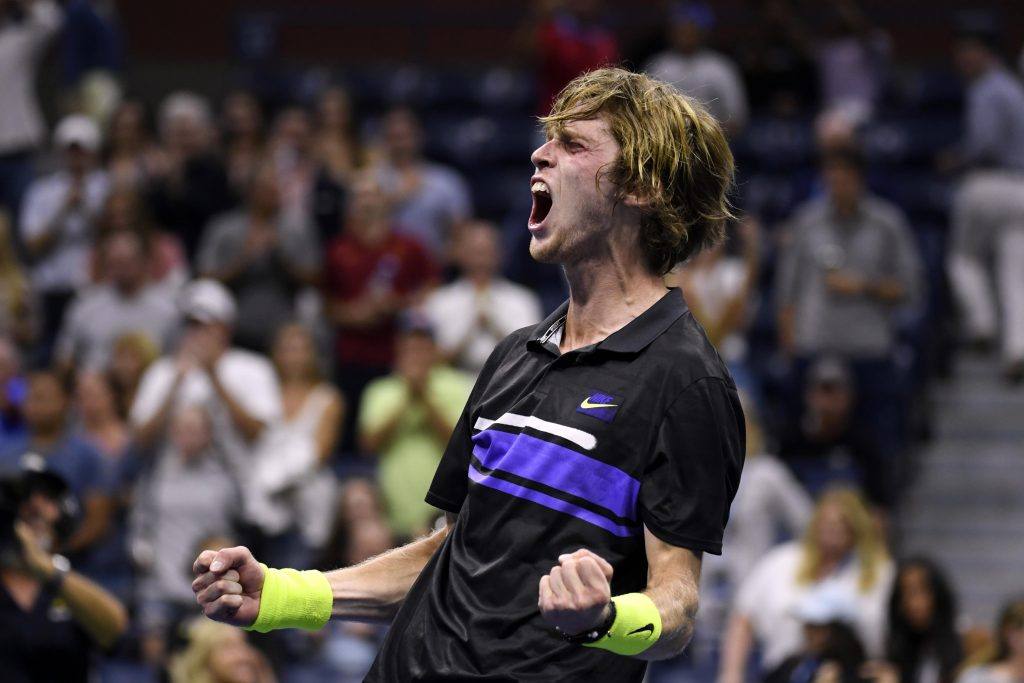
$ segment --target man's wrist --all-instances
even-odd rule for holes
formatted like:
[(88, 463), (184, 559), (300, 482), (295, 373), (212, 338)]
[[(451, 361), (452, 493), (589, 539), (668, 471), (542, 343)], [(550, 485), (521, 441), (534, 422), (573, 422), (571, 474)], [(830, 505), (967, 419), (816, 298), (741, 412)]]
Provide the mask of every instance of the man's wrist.
[(606, 635), (614, 623), (617, 615), (614, 601), (609, 601), (602, 611), (600, 619), (596, 625), (581, 632), (573, 634), (564, 633), (561, 629), (557, 629), (563, 640), (577, 644), (589, 644), (597, 642)]

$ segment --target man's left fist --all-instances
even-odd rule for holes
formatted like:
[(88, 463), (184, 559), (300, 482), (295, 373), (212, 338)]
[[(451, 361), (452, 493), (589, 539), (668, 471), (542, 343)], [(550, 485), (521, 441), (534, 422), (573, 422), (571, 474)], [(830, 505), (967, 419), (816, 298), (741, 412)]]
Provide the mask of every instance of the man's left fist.
[(613, 568), (606, 560), (586, 549), (581, 549), (571, 554), (560, 555), (558, 566), (553, 567), (549, 573), (540, 579), (538, 604), (542, 617), (550, 624), (566, 634), (575, 635), (598, 626), (607, 618), (611, 596), (610, 580), (613, 574)]

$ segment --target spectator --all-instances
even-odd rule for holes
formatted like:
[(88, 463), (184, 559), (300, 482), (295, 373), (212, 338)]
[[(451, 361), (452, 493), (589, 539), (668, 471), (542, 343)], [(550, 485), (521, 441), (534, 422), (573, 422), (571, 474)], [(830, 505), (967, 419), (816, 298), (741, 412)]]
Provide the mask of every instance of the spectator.
[(920, 287), (920, 265), (917, 249), (902, 213), (894, 206), (865, 192), (862, 157), (857, 150), (830, 150), (823, 158), (823, 170), (827, 187), (826, 197), (813, 200), (797, 209), (780, 260), (777, 287), (780, 310), (779, 325), (782, 349), (797, 355), (812, 355), (831, 352), (854, 358), (884, 359), (890, 357), (895, 345), (895, 322), (891, 313), (896, 305), (917, 300)]
[(765, 683), (796, 683), (800, 681), (813, 681), (817, 683), (861, 683), (860, 673), (865, 659), (864, 648), (851, 625), (856, 616), (855, 607), (848, 602), (843, 594), (827, 591), (818, 591), (805, 597), (796, 608), (796, 616), (802, 624), (803, 634), (803, 647), (801, 652), (790, 657), (763, 679)]
[(843, 483), (863, 489), (872, 504), (888, 511), (895, 501), (897, 469), (891, 461), (892, 454), (883, 453), (870, 430), (862, 428), (854, 418), (855, 394), (854, 382), (848, 367), (842, 360), (834, 357), (823, 357), (812, 364), (806, 375), (804, 393), (804, 410), (800, 417), (786, 426), (779, 436), (779, 452), (809, 492), (816, 496), (831, 485)]
[(248, 643), (244, 631), (222, 624), (203, 619), (196, 619), (188, 631), (188, 647), (173, 659), (170, 666), (170, 683), (273, 683), (277, 680), (266, 658)]
[(869, 16), (858, 5), (857, 0), (830, 0), (831, 23), (826, 38), (814, 45), (821, 87), (823, 109), (840, 109), (846, 112), (856, 121), (863, 122), (871, 118), (882, 94), (885, 83), (887, 62), (891, 46), (889, 38), (882, 30), (871, 24)]
[(329, 538), (318, 566), (325, 570), (346, 566), (355, 551), (353, 547), (355, 529), (361, 526), (376, 526), (382, 523), (386, 525), (384, 507), (379, 487), (370, 479), (354, 476), (347, 479), (340, 485), (335, 507), (335, 513)]
[(23, 405), (27, 391), (26, 381), (22, 371), (22, 362), (20, 350), (9, 337), (0, 335), (0, 442), (24, 436), (25, 431), (23, 417)]
[(746, 364), (747, 350), (746, 331), (758, 302), (757, 286), (760, 269), (760, 225), (756, 219), (747, 216), (740, 224), (737, 231), (742, 255), (738, 257), (728, 255), (724, 243), (698, 253), (666, 278), (667, 285), (680, 287), (690, 310), (704, 328), (709, 338), (727, 363), (737, 385), (746, 390), (756, 394), (757, 382)]
[[(1013, 383), (1024, 382), (1024, 174), (1024, 86), (1002, 63), (997, 55), (994, 36), (981, 33), (968, 33), (961, 36), (956, 47), (957, 66), (969, 84), (967, 95), (966, 134), (957, 160), (969, 169), (956, 193), (952, 212), (953, 236), (948, 266), (951, 283), (964, 319), (969, 340), (987, 346), (996, 340), (1000, 317), (1002, 324), (1002, 356), (1007, 380)], [(996, 280), (1002, 311), (998, 314), (985, 263), (990, 256), (994, 262)]]
[(126, 418), (129, 413), (145, 371), (160, 355), (158, 346), (143, 333), (132, 332), (120, 335), (114, 342), (108, 371), (112, 388), (115, 394), (118, 414)]
[(43, 457), (46, 468), (61, 476), (82, 503), (84, 515), (81, 523), (63, 546), (66, 553), (81, 555), (103, 540), (109, 530), (112, 509), (108, 482), (101, 455), (74, 431), (68, 418), (69, 400), (67, 389), (58, 376), (51, 371), (36, 371), (28, 376), (28, 386), (23, 409), (26, 432), (23, 436), (6, 439), (0, 444), (0, 469), (11, 471), (20, 468), (27, 453)]
[(668, 32), (669, 49), (653, 57), (643, 69), (653, 77), (671, 84), (686, 94), (701, 102), (731, 135), (736, 135), (745, 127), (748, 117), (748, 106), (745, 88), (735, 63), (728, 57), (707, 47), (707, 34), (714, 29), (715, 16), (711, 6), (703, 2), (686, 1), (673, 3), (669, 13)]
[(234, 90), (225, 97), (221, 108), (220, 123), (225, 152), (225, 162), (229, 181), (232, 188), (238, 196), (245, 196), (253, 174), (265, 153), (264, 117), (261, 105), (254, 94), (246, 90)]
[(298, 499), (298, 522), (306, 542), (311, 548), (322, 549), (327, 540), (335, 490), (333, 476), (327, 467), (339, 444), (345, 411), (344, 399), (333, 385), (323, 380), (316, 354), (314, 339), (309, 329), (296, 323), (280, 329), (274, 346), (273, 359), (281, 385), (283, 426), (301, 438), (311, 440), (315, 447), (316, 458), (309, 469), (305, 483), (295, 492)]
[(279, 328), (294, 317), (295, 300), (301, 288), (312, 283), (320, 271), (320, 251), (312, 226), (302, 220), (303, 216), (286, 211), (283, 205), (277, 173), (272, 165), (263, 162), (256, 170), (249, 184), (245, 208), (216, 218), (205, 230), (197, 258), (197, 269), (201, 276), (218, 280), (230, 288), (239, 304), (235, 340), (241, 346), (261, 352), (267, 352)]
[(281, 382), (283, 417), (269, 428), (253, 455), (249, 502), (249, 516), (260, 528), (264, 536), (259, 552), (270, 561), (304, 567), (312, 565), (327, 539), (334, 503), (335, 481), (326, 461), (334, 454), (344, 415), (344, 408), (340, 394), (333, 386), (320, 380), (313, 338), (307, 328), (294, 324), (282, 327), (274, 343), (273, 360)]
[(67, 105), (70, 110), (82, 112), (99, 122), (105, 123), (120, 100), (121, 88), (118, 79), (123, 68), (123, 37), (121, 33), (115, 4), (106, 0), (68, 0), (64, 6), (65, 16), (61, 43), (63, 83), (68, 99)]
[(102, 206), (107, 193), (107, 176), (95, 165), (100, 143), (99, 130), (91, 120), (81, 115), (73, 115), (61, 120), (54, 134), (55, 145), (61, 152), (62, 168), (53, 174), (36, 180), (26, 194), (21, 219), (21, 234), (26, 250), (33, 262), (31, 277), (33, 289), (41, 296), (43, 348), (39, 355), (45, 360), (49, 355), (49, 348), (57, 334), (66, 307), (77, 290), (86, 284), (89, 278), (88, 263), (93, 234), (94, 221)]
[(423, 500), (444, 449), (472, 388), (471, 378), (439, 363), (433, 334), (426, 320), (410, 314), (397, 344), (395, 371), (392, 375), (375, 380), (367, 386), (359, 414), (359, 434), (363, 451), (377, 456), (380, 485), (391, 529), (398, 538), (413, 538), (427, 531), (437, 511)]
[(179, 327), (175, 303), (164, 290), (147, 282), (147, 247), (139, 233), (120, 231), (106, 235), (100, 245), (101, 259), (107, 281), (80, 292), (68, 310), (56, 346), (56, 356), (59, 364), (67, 370), (75, 366), (93, 369), (104, 369), (109, 362), (114, 341), (122, 334), (135, 331), (142, 332), (165, 348)]
[(105, 156), (106, 166), (112, 186), (116, 190), (124, 188), (139, 190), (150, 180), (154, 165), (159, 163), (158, 156), (159, 152), (153, 142), (145, 107), (139, 100), (126, 100), (118, 105), (111, 115), (107, 128), (107, 146)]
[(0, 564), (0, 664), (6, 680), (81, 682), (89, 681), (93, 655), (111, 648), (126, 630), (128, 619), (124, 606), (110, 594), (77, 571), (71, 570), (65, 558), (53, 555), (53, 549), (61, 546), (63, 530), (71, 523), (73, 506), (66, 483), (57, 475), (46, 470), (23, 472), (16, 482), (5, 482), (0, 498), (6, 524), (15, 523), (11, 548), (5, 547)]
[(543, 317), (539, 299), (531, 290), (513, 283), (501, 277), (502, 257), (500, 235), (492, 223), (474, 222), (463, 227), (455, 243), (454, 259), (460, 270), (460, 278), (451, 284), (438, 288), (426, 300), (424, 310), (436, 331), (438, 345), (446, 361), (474, 375), (480, 371), (494, 347), (503, 339), (517, 329), (539, 322)]
[[(165, 641), (181, 619), (193, 612), (194, 597), (191, 587), (191, 558), (201, 541), (211, 536), (231, 535), (235, 524), (234, 512), (240, 508), (239, 485), (223, 453), (215, 444), (210, 415), (199, 405), (184, 405), (174, 414), (168, 440), (157, 445), (153, 468), (140, 484), (131, 520), (131, 549), (140, 571), (137, 593), (140, 613), (139, 618), (144, 640)], [(149, 644), (150, 651), (161, 651), (159, 645)]]
[(761, 646), (763, 671), (771, 671), (802, 648), (801, 625), (793, 611), (811, 591), (826, 590), (841, 594), (855, 606), (855, 629), (870, 656), (881, 655), (885, 622), (885, 603), (891, 587), (894, 572), (878, 528), (857, 494), (850, 490), (836, 489), (823, 495), (802, 541), (783, 544), (768, 553), (754, 568), (740, 588), (725, 639), (720, 680), (726, 682), (743, 681), (748, 659), (755, 641)]
[(293, 105), (285, 108), (276, 116), (268, 146), (270, 156), (277, 171), (282, 205), (285, 212), (308, 221), (312, 205), (313, 191), (315, 186), (318, 167), (314, 149), (313, 129), (309, 113), (301, 106)]
[[(143, 197), (137, 190), (127, 187), (113, 188), (109, 195), (99, 218), (98, 232), (101, 239), (111, 233), (124, 231), (137, 233), (147, 247), (145, 269), (149, 282), (164, 289), (169, 297), (175, 296), (179, 288), (188, 281), (189, 270), (181, 240), (171, 232), (158, 229), (151, 219)], [(107, 279), (100, 266), (97, 252), (94, 250), (92, 262), (92, 280), (99, 282)]]
[(616, 65), (620, 58), (620, 48), (616, 36), (601, 24), (601, 15), (604, 8), (602, 0), (536, 0), (534, 4), (533, 16), (525, 30), (536, 64), (539, 91), (537, 113), (544, 116), (548, 113), (557, 93), (576, 76), (597, 68)]
[(954, 683), (964, 656), (964, 650), (956, 627), (957, 607), (952, 588), (941, 570), (931, 560), (918, 557), (901, 562), (889, 604), (889, 628), (886, 646), (887, 664), (874, 664), (871, 669), (882, 671), (888, 668), (898, 683)]
[(15, 250), (14, 237), (10, 222), (6, 214), (0, 209), (0, 335), (9, 336), (20, 345), (25, 346), (31, 342), (34, 334), (34, 313), (33, 296), (28, 279), (20, 263)]
[(836, 354), (850, 361), (857, 380), (859, 400), (856, 412), (887, 454), (901, 453), (904, 439), (902, 387), (893, 359), (897, 344), (897, 309), (921, 302), (921, 266), (917, 246), (901, 212), (892, 205), (865, 192), (862, 154), (853, 149), (835, 149), (824, 152), (823, 165), (827, 194), (798, 208), (782, 251), (776, 277), (780, 345), (785, 353), (796, 356), (796, 385), (810, 358), (822, 354)]
[(232, 207), (237, 202), (229, 187), (224, 166), (214, 149), (215, 132), (208, 102), (203, 98), (191, 92), (176, 92), (164, 99), (159, 112), (159, 128), (161, 152), (153, 169), (153, 179), (148, 192), (147, 202), (157, 223), (180, 237), (190, 260), (194, 257), (203, 228), (213, 216)]
[(19, 215), (22, 198), (33, 178), (33, 156), (44, 140), (46, 127), (35, 93), (36, 72), (48, 44), (62, 23), (61, 9), (51, 0), (6, 0), (0, 4), (0, 92), (4, 93), (4, 102), (0, 117), (0, 208), (4, 208), (13, 215)]
[(213, 425), (213, 437), (239, 468), (239, 475), (245, 469), (249, 454), (268, 426), (281, 418), (280, 391), (272, 366), (265, 357), (230, 346), (232, 329), (237, 317), (234, 300), (223, 286), (212, 280), (197, 280), (188, 285), (182, 296), (182, 311), (186, 321), (186, 329), (175, 351), (152, 364), (144, 375), (130, 414), (130, 420), (141, 446), (157, 446), (168, 419), (180, 406), (197, 405), (207, 409)]
[(719, 556), (707, 556), (704, 561), (703, 573), (714, 581), (720, 574), (731, 590), (735, 590), (749, 574), (758, 561), (768, 553), (780, 537), (789, 539), (799, 536), (807, 526), (812, 514), (812, 501), (784, 464), (766, 450), (765, 436), (755, 409), (746, 395), (741, 395), (746, 424), (746, 456), (742, 478), (731, 508), (730, 519), (723, 541), (723, 554)]
[(366, 164), (365, 154), (360, 141), (349, 95), (344, 89), (338, 86), (326, 88), (319, 96), (316, 113), (315, 148), (318, 156), (319, 168), (315, 182), (313, 206), (314, 216), (322, 242), (336, 236), (343, 219), (348, 185), (356, 171)]
[(1024, 678), (1024, 600), (1018, 599), (1007, 603), (1001, 611), (995, 630), (996, 644), (994, 650), (984, 658), (983, 663), (966, 669), (958, 679), (958, 683), (1016, 683)]
[(412, 110), (401, 107), (388, 111), (383, 122), (383, 158), (378, 169), (379, 180), (394, 206), (394, 219), (399, 231), (414, 238), (427, 247), (436, 259), (445, 259), (454, 232), (472, 213), (470, 194), (464, 179), (453, 169), (426, 161), (422, 156), (423, 132), (420, 122)]
[(389, 206), (379, 183), (371, 172), (357, 174), (353, 182), (344, 231), (327, 246), (324, 279), (327, 313), (336, 330), (335, 355), (337, 381), (351, 407), (343, 433), (342, 451), (353, 449), (354, 419), (358, 413), (361, 394), (368, 381), (389, 373), (394, 351), (395, 323), (398, 313), (422, 298), (435, 281), (435, 267), (425, 249), (413, 239), (395, 232), (390, 224)]
[(77, 374), (75, 400), (80, 436), (101, 455), (112, 502), (110, 530), (80, 563), (85, 573), (96, 578), (98, 582), (127, 604), (131, 604), (133, 573), (128, 549), (127, 518), (135, 481), (140, 468), (140, 461), (133, 449), (128, 428), (124, 416), (118, 413), (114, 392), (106, 376), (97, 372), (84, 371)]

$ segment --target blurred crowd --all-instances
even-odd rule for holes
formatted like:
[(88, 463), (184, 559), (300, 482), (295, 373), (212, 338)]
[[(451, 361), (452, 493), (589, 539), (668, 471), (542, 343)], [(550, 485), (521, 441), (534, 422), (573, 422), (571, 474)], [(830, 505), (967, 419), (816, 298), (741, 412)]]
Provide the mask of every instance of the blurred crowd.
[[(476, 210), (475, 168), (427, 157), (438, 142), (411, 101), (366, 108), (339, 80), (305, 96), (272, 103), (244, 87), (213, 97), (182, 89), (145, 103), (122, 84), (122, 41), (112, 4), (99, 0), (0, 0), (0, 440), (0, 463), (12, 482), (16, 533), (0, 528), (0, 666), (29, 680), (84, 680), (91, 666), (105, 681), (358, 681), (372, 661), (384, 627), (335, 623), (318, 634), (279, 633), (258, 637), (198, 619), (190, 585), (191, 561), (200, 550), (244, 543), (266, 564), (328, 569), (359, 562), (430, 530), (439, 513), (422, 500), (452, 429), (489, 351), (508, 333), (537, 322), (566, 293), (558, 272), (525, 263), (525, 214)], [(805, 23), (798, 1), (761, 1), (757, 37), (726, 51), (716, 49), (717, 15), (706, 2), (671, 2), (660, 34), (636, 46), (621, 45), (597, 0), (541, 2), (514, 38), (537, 95), (522, 116), (545, 111), (557, 90), (580, 71), (626, 59), (705, 103), (732, 137), (741, 175), (736, 201), (743, 214), (726, 241), (668, 275), (729, 365), (744, 395), (748, 424), (747, 462), (721, 557), (705, 557), (701, 626), (684, 660), (653, 667), (652, 680), (950, 683), (1024, 680), (1024, 603), (1011, 601), (994, 629), (962, 628), (954, 587), (930, 558), (903, 558), (889, 523), (913, 474), (911, 453), (929, 431), (925, 395), (956, 349), (998, 349), (1007, 382), (1024, 382), (1024, 95), (1019, 76), (1001, 61), (997, 25), (969, 21), (943, 55), (961, 73), (965, 96), (959, 140), (929, 146), (926, 172), (949, 183), (948, 227), (936, 243), (887, 187), (893, 177), (866, 134), (887, 108), (896, 45), (850, 0), (829, 0), (821, 26)], [(787, 211), (758, 195), (749, 168), (774, 163), (788, 170), (792, 124), (810, 141), (811, 156)], [(44, 121), (34, 84), (46, 52), (56, 44), (63, 76), (56, 121)], [(57, 552), (71, 563), (57, 583), (48, 557)], [(63, 484), (36, 485), (41, 472)], [(528, 196), (528, 165), (518, 188)]]

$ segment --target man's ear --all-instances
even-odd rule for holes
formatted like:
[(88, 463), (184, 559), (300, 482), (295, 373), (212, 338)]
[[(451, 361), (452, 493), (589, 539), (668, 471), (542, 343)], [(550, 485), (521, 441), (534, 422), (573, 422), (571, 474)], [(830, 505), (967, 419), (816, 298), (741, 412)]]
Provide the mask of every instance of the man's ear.
[(622, 204), (627, 207), (645, 211), (649, 210), (651, 206), (650, 198), (645, 194), (637, 192), (631, 192), (623, 195), (622, 200)]

